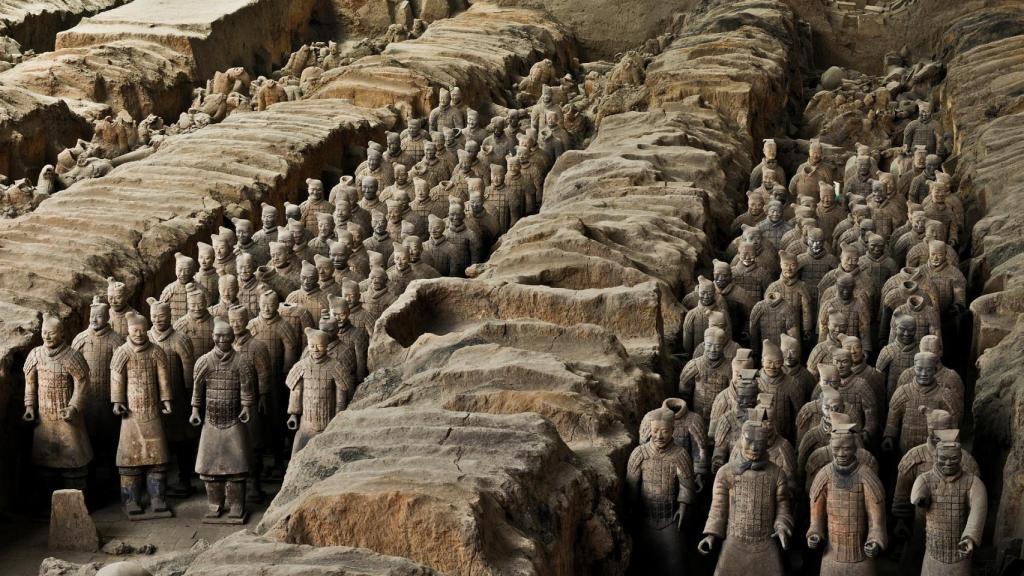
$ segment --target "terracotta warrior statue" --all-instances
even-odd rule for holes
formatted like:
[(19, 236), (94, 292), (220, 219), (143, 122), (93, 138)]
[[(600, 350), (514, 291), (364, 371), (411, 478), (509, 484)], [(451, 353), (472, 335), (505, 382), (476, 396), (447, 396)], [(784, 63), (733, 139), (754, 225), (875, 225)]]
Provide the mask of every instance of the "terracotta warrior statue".
[(176, 280), (165, 287), (160, 295), (160, 300), (168, 303), (172, 316), (172, 321), (176, 321), (187, 314), (187, 285), (193, 284), (200, 289), (206, 290), (199, 284), (194, 284), (197, 265), (195, 260), (181, 253), (175, 253), (175, 272)]
[[(676, 443), (686, 450), (694, 469), (694, 480), (697, 492), (703, 491), (703, 478), (708, 472), (709, 456), (707, 452), (706, 426), (704, 420), (695, 412), (690, 410), (685, 400), (677, 398), (668, 398), (662, 402), (662, 408), (666, 408), (672, 411), (674, 415), (674, 426), (673, 437)], [(639, 441), (642, 445), (651, 439), (651, 425), (654, 415), (653, 411), (647, 413), (641, 422), (639, 434)]]
[[(254, 263), (253, 268), (266, 264), (269, 260), (269, 246), (263, 243), (257, 242), (254, 236), (253, 223), (249, 220), (238, 218), (233, 218), (232, 223), (234, 224), (237, 237), (237, 242), (234, 249), (237, 257), (247, 254), (252, 257)], [(276, 237), (276, 226), (275, 228), (275, 239)]]
[(783, 358), (782, 371), (794, 381), (796, 390), (800, 391), (804, 399), (809, 398), (817, 383), (815, 378), (802, 362), (802, 347), (799, 340), (783, 333), (780, 337), (780, 348)]
[(789, 304), (796, 317), (794, 323), (799, 328), (799, 332), (804, 341), (809, 341), (815, 332), (815, 325), (813, 315), (813, 302), (807, 285), (800, 277), (800, 268), (797, 256), (780, 250), (779, 255), (781, 273), (779, 279), (768, 286), (766, 293), (776, 292), (780, 294), (783, 300)]
[(84, 410), (83, 417), (91, 445), (98, 447), (95, 465), (104, 468), (114, 466), (109, 457), (109, 448), (116, 446), (119, 424), (118, 418), (110, 411), (110, 362), (116, 350), (126, 341), (109, 327), (108, 305), (95, 296), (90, 307), (89, 327), (74, 338), (71, 348), (83, 356), (89, 368), (89, 386), (84, 389), (82, 397)]
[(213, 247), (215, 259), (214, 262), (214, 267), (219, 276), (230, 275), (236, 274), (235, 259), (236, 259), (235, 248), (237, 240), (233, 231), (227, 228), (221, 227), (218, 233), (211, 235), (211, 243)]
[(876, 575), (875, 559), (888, 546), (885, 519), (885, 491), (876, 472), (859, 462), (856, 425), (852, 423), (833, 424), (830, 441), (832, 463), (817, 473), (810, 492), (811, 519), (807, 537), (808, 548), (815, 549), (825, 546), (820, 572), (824, 576)]
[(835, 255), (830, 252), (826, 244), (823, 231), (817, 227), (807, 230), (807, 250), (797, 256), (797, 263), (801, 279), (806, 286), (813, 310), (817, 311), (819, 303), (819, 285), (827, 274), (837, 266), (838, 260)]
[(756, 352), (760, 354), (762, 342), (766, 341), (771, 342), (777, 346), (780, 342), (782, 333), (797, 339), (801, 338), (799, 312), (788, 302), (783, 298), (781, 292), (775, 291), (767, 291), (764, 299), (754, 305), (750, 315), (750, 322), (748, 330), (751, 346)]
[(713, 282), (699, 275), (696, 293), (698, 297), (694, 307), (685, 314), (682, 329), (682, 340), (683, 350), (692, 357), (694, 350), (704, 341), (704, 333), (709, 326), (708, 317), (716, 311), (725, 314), (729, 319), (729, 312), (728, 305), (724, 300), (719, 298)]
[(753, 169), (750, 178), (750, 184), (749, 189), (753, 190), (761, 186), (764, 173), (770, 171), (774, 173), (775, 177), (775, 182), (782, 183), (786, 183), (787, 181), (784, 171), (778, 162), (777, 156), (778, 146), (774, 139), (765, 139), (763, 145), (763, 157), (762, 162)]
[[(731, 265), (726, 262), (715, 259), (713, 263), (713, 281), (715, 289), (720, 298), (724, 299), (728, 308), (727, 321), (737, 330), (735, 335), (740, 340), (746, 341), (749, 315), (755, 303), (749, 296), (747, 292), (736, 285), (733, 280)], [(690, 305), (685, 299), (683, 304)]]
[(205, 291), (207, 296), (208, 305), (216, 304), (219, 298), (218, 285), (219, 275), (214, 265), (216, 259), (213, 246), (209, 244), (201, 242), (197, 242), (197, 261), (199, 269), (194, 276), (194, 283)]
[(128, 300), (129, 295), (125, 284), (116, 280), (112, 277), (108, 277), (107, 300), (110, 306), (109, 311), (110, 321), (110, 325), (113, 331), (117, 333), (123, 338), (127, 338), (127, 326), (126, 317), (129, 312), (137, 314), (137, 312), (129, 305)]
[(310, 178), (306, 180), (308, 195), (307, 199), (300, 204), (300, 209), (301, 221), (307, 232), (308, 237), (316, 236), (318, 229), (318, 214), (324, 214), (331, 215), (334, 211), (334, 206), (325, 198), (325, 194), (323, 182), (319, 180)]
[(166, 500), (166, 468), (169, 458), (162, 417), (173, 414), (173, 393), (169, 376), (167, 356), (163, 349), (149, 341), (147, 321), (142, 315), (134, 314), (127, 317), (129, 334), (127, 342), (117, 349), (111, 362), (111, 380), (110, 399), (113, 404), (113, 413), (121, 418), (120, 437), (118, 445), (116, 461), (121, 478), (121, 494), (126, 513), (130, 516), (143, 514), (142, 481), (144, 475), (152, 517), (170, 516)]
[(885, 451), (891, 451), (898, 447), (901, 455), (905, 454), (911, 449), (927, 441), (928, 433), (926, 418), (927, 411), (937, 409), (946, 410), (952, 414), (955, 422), (959, 422), (963, 407), (950, 389), (941, 385), (936, 376), (940, 362), (938, 356), (929, 352), (919, 352), (914, 357), (914, 380), (910, 383), (897, 387), (891, 399), (882, 447)]
[(816, 139), (812, 139), (809, 144), (808, 160), (798, 167), (796, 172), (789, 182), (789, 192), (792, 197), (805, 196), (818, 196), (820, 184), (826, 184), (831, 188), (833, 179), (832, 172), (827, 165), (822, 163), (823, 153), (821, 142)]
[(736, 574), (754, 573), (764, 576), (781, 576), (783, 572), (781, 554), (773, 539), (777, 539), (782, 549), (788, 549), (794, 523), (792, 514), (791, 497), (785, 473), (767, 459), (767, 441), (764, 427), (758, 422), (749, 419), (743, 426), (740, 459), (726, 464), (717, 472), (714, 483), (711, 508), (704, 530), (705, 538), (697, 545), (701, 554), (710, 554), (717, 544), (723, 543), (715, 572), (716, 576), (728, 576)]
[(196, 358), (210, 351), (213, 347), (213, 341), (212, 334), (214, 319), (210, 313), (207, 304), (206, 293), (198, 288), (197, 284), (186, 286), (188, 313), (173, 323), (174, 330), (190, 340)]
[(167, 381), (171, 393), (172, 413), (163, 415), (163, 427), (169, 450), (178, 462), (178, 483), (168, 487), (168, 492), (173, 495), (188, 497), (192, 492), (191, 477), (194, 469), (196, 446), (198, 435), (194, 428), (188, 425), (188, 417), (190, 410), (190, 396), (193, 386), (194, 364), (196, 358), (189, 338), (174, 330), (169, 304), (149, 297), (151, 328), (148, 335), (150, 341), (163, 350), (167, 360)]
[(932, 118), (931, 102), (921, 101), (918, 104), (918, 118), (910, 122), (904, 130), (903, 139), (904, 147), (908, 149), (923, 146), (927, 154), (938, 154), (942, 153), (943, 136), (941, 126), (938, 121)]
[(714, 327), (708, 327), (704, 333), (704, 353), (688, 361), (680, 374), (678, 389), (680, 396), (687, 399), (695, 412), (706, 422), (710, 416), (712, 405), (716, 396), (728, 387), (732, 372), (730, 361), (723, 356), (726, 337), (724, 330)]
[[(713, 410), (709, 430), (714, 442), (714, 448), (712, 454), (711, 470), (714, 474), (728, 461), (735, 448), (740, 442), (744, 423), (748, 421), (750, 410), (756, 407), (758, 402), (758, 386), (756, 378), (757, 371), (752, 369), (741, 369), (739, 376), (726, 391), (721, 392), (716, 400), (719, 410)], [(732, 397), (730, 402), (719, 401), (730, 392)]]
[(747, 210), (735, 218), (732, 222), (730, 229), (731, 233), (735, 236), (740, 234), (744, 226), (756, 226), (766, 218), (765, 208), (766, 200), (762, 194), (758, 191), (753, 190), (747, 192)]
[(84, 419), (85, 399), (89, 394), (89, 368), (83, 355), (65, 344), (62, 322), (57, 318), (44, 314), (41, 330), (43, 344), (33, 349), (26, 358), (24, 365), (25, 384), (23, 421), (36, 424), (32, 444), (32, 463), (44, 480), (44, 491), (47, 495), (54, 484), (63, 488), (84, 490), (88, 466), (93, 457)]
[(922, 576), (969, 576), (972, 572), (972, 556), (981, 544), (987, 513), (987, 494), (984, 484), (976, 474), (965, 470), (963, 464), (963, 454), (958, 438), (958, 431), (945, 430), (937, 432), (938, 442), (935, 451), (934, 467), (918, 476), (911, 491), (911, 502), (925, 511), (926, 552), (921, 571)]
[(277, 208), (271, 204), (261, 203), (261, 222), (262, 226), (261, 230), (255, 232), (252, 237), (253, 242), (261, 246), (262, 250), (266, 252), (266, 256), (269, 260), (269, 243), (277, 240)]
[[(234, 334), (227, 322), (217, 321), (213, 331), (214, 349), (199, 358), (195, 367), (190, 424), (202, 427), (195, 470), (206, 485), (208, 500), (208, 510), (203, 521), (215, 521), (221, 517), (227, 507), (227, 523), (244, 523), (246, 515), (245, 506), (245, 482), (251, 468), (252, 453), (245, 424), (249, 421), (251, 409), (256, 403), (256, 378), (254, 369), (233, 348)], [(200, 409), (205, 409), (205, 422), (200, 413)]]
[(674, 441), (675, 427), (675, 415), (670, 409), (662, 407), (648, 414), (650, 429), (650, 440), (633, 449), (627, 464), (627, 484), (631, 501), (638, 511), (641, 518), (640, 527), (641, 535), (636, 542), (649, 548), (642, 556), (649, 561), (648, 569), (656, 573), (679, 574), (685, 570), (681, 530), (688, 505), (694, 501), (694, 476), (689, 456), (684, 448)]
[(762, 300), (764, 291), (772, 281), (772, 271), (763, 266), (758, 260), (755, 245), (751, 242), (743, 241), (739, 243), (736, 260), (731, 267), (733, 280), (740, 289), (744, 290), (748, 298), (754, 303)]
[(329, 336), (320, 330), (307, 329), (308, 352), (288, 373), (286, 384), (290, 391), (288, 406), (288, 428), (296, 431), (292, 454), (296, 454), (314, 437), (323, 431), (335, 415), (345, 409), (354, 390), (354, 381), (350, 372), (328, 353)]
[[(355, 360), (354, 371), (353, 392), (355, 383), (361, 382), (368, 375), (367, 359), (369, 340), (368, 330), (364, 324), (354, 324), (351, 320), (351, 307), (345, 299), (336, 297), (331, 299), (330, 314), (334, 317), (337, 329), (334, 335), (338, 342), (339, 346), (352, 350), (352, 356)], [(375, 321), (375, 318), (364, 316), (364, 322)], [(371, 330), (373, 324), (368, 324)]]
[(775, 343), (765, 340), (762, 347), (761, 367), (757, 375), (758, 392), (771, 394), (774, 402), (770, 407), (773, 413), (774, 430), (783, 438), (791, 440), (795, 439), (795, 431), (793, 426), (797, 413), (804, 404), (805, 394), (801, 384), (794, 380), (783, 370), (784, 362), (782, 349)]

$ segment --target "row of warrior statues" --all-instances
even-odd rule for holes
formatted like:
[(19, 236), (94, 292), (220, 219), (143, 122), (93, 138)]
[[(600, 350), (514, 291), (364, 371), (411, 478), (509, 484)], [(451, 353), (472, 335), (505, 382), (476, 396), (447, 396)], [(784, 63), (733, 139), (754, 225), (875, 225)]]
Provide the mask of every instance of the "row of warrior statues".
[[(191, 495), (193, 470), (205, 483), (208, 499), (207, 522), (240, 523), (246, 519), (245, 503), (263, 499), (261, 477), (282, 472), (290, 452), (298, 452), (346, 407), (367, 372), (367, 349), (376, 321), (413, 280), (466, 275), (466, 269), (485, 260), (494, 241), (520, 218), (538, 210), (544, 175), (573, 140), (562, 126), (562, 109), (548, 89), (532, 108), (497, 114), (486, 128), (478, 126), (477, 112), (453, 104), (448, 90), (441, 90), (440, 105), (430, 113), (428, 132), (422, 119), (412, 118), (401, 133), (388, 132), (385, 146), (370, 142), (364, 163), (327, 193), (321, 180), (307, 179), (308, 197), (300, 206), (285, 202), (285, 225), (280, 227), (277, 207), (262, 204), (260, 230), (250, 220), (232, 219), (233, 229), (221, 227), (208, 243), (198, 243), (196, 258), (176, 253), (175, 278), (157, 298), (150, 298), (148, 319), (131, 308), (128, 285), (109, 277), (105, 300), (97, 294), (89, 310), (89, 326), (66, 345), (61, 320), (46, 315), (42, 325), (42, 345), (31, 351), (24, 365), (26, 380), (24, 420), (34, 424), (32, 460), (47, 489), (60, 485), (82, 489), (116, 466), (125, 512), (134, 519), (170, 516), (167, 497)], [(170, 463), (177, 463), (177, 482), (166, 486)], [(264, 470), (264, 456), (273, 458), (273, 466)]]
[[(627, 484), (637, 525), (639, 556), (650, 564), (650, 573), (679, 574), (696, 558), (683, 543), (687, 516), (704, 523), (696, 550), (705, 555), (719, 549), (716, 575), (792, 573), (813, 554), (788, 554), (793, 548), (822, 551), (820, 575), (875, 575), (877, 558), (890, 548), (890, 535), (900, 544), (899, 565), (910, 574), (940, 575), (971, 574), (971, 558), (981, 543), (987, 509), (986, 492), (975, 461), (959, 442), (967, 392), (959, 375), (943, 363), (944, 343), (955, 344), (966, 305), (966, 281), (957, 264), (966, 224), (962, 200), (950, 191), (950, 176), (941, 171), (941, 132), (928, 104), (922, 104), (887, 172), (879, 168), (881, 154), (863, 147), (841, 170), (824, 162), (822, 143), (810, 140), (807, 159), (787, 182), (773, 139), (764, 142), (764, 160), (752, 171), (747, 211), (734, 220), (734, 238), (722, 261), (714, 260), (712, 279), (701, 278), (689, 296), (680, 341), (686, 361), (678, 380), (677, 395), (643, 417), (639, 443), (627, 463)], [(795, 547), (797, 529), (805, 536)]]

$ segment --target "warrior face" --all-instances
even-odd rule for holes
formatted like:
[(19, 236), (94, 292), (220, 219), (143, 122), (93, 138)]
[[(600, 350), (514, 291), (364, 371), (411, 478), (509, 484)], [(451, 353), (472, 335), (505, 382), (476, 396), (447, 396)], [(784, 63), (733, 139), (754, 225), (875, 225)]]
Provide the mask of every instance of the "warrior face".
[(109, 316), (107, 310), (104, 308), (94, 308), (90, 310), (90, 327), (94, 330), (101, 330), (107, 326), (109, 321)]
[(175, 265), (175, 275), (179, 283), (183, 285), (187, 284), (193, 281), (194, 273), (193, 264), (189, 261), (184, 261)]
[(842, 467), (847, 467), (852, 465), (856, 462), (857, 454), (857, 449), (855, 440), (853, 434), (836, 434), (830, 440), (830, 446), (835, 463)]
[(670, 420), (664, 419), (655, 419), (651, 424), (651, 442), (658, 448), (662, 450), (666, 448), (673, 442), (674, 426)]
[(949, 477), (955, 476), (961, 471), (962, 465), (962, 453), (959, 448), (940, 446), (937, 450), (935, 456), (935, 469), (944, 476)]

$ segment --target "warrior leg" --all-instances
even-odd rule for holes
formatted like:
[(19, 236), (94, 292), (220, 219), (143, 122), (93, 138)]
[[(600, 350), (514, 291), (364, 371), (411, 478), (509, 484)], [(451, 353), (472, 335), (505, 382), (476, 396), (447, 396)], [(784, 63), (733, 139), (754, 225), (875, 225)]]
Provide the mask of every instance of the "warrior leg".
[(158, 465), (150, 468), (147, 472), (146, 477), (147, 489), (150, 500), (150, 507), (153, 512), (165, 512), (168, 508), (166, 502), (166, 483), (167, 477), (165, 465)]
[(201, 475), (201, 478), (205, 484), (208, 500), (208, 511), (205, 516), (209, 518), (215, 518), (220, 516), (224, 509), (225, 493), (225, 483), (222, 477)]
[(143, 513), (141, 503), (141, 489), (142, 469), (135, 467), (119, 467), (119, 471), (121, 483), (121, 497), (126, 513), (130, 515)]
[(226, 503), (229, 509), (228, 516), (232, 518), (240, 518), (244, 516), (245, 512), (245, 502), (246, 480), (245, 476), (235, 476), (229, 478), (226, 484)]

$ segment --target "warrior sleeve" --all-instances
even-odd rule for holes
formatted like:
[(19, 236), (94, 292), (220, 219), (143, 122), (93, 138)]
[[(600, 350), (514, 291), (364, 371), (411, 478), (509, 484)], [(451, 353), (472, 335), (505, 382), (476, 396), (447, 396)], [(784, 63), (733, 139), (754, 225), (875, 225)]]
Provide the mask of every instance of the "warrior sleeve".
[(901, 427), (908, 400), (904, 388), (898, 388), (894, 393), (891, 399), (889, 412), (886, 422), (886, 426), (883, 435), (888, 438), (898, 439), (900, 434)]
[(722, 419), (727, 413), (729, 409), (729, 404), (726, 395), (728, 388), (718, 394), (713, 401), (709, 418), (709, 436), (715, 437), (717, 433), (716, 431)]
[(713, 484), (711, 505), (703, 532), (706, 535), (713, 535), (720, 539), (725, 537), (730, 512), (729, 505), (731, 486), (731, 468), (723, 467), (717, 473)]
[(240, 398), (242, 407), (250, 407), (255, 404), (258, 391), (257, 386), (257, 376), (255, 367), (251, 361), (244, 361), (246, 360), (238, 356), (236, 364), (240, 383)]
[(182, 365), (182, 376), (186, 390), (191, 390), (193, 386), (195, 360), (194, 350), (189, 338), (181, 336), (177, 340), (176, 348)]
[(910, 498), (913, 486), (916, 479), (915, 472), (917, 468), (918, 452), (916, 448), (907, 452), (899, 462), (894, 491), (892, 508), (893, 516), (901, 518), (906, 518), (913, 515), (913, 509)]
[(676, 473), (678, 484), (678, 493), (677, 502), (688, 505), (693, 502), (695, 493), (694, 476), (692, 466), (684, 450), (680, 449), (678, 453), (679, 457), (676, 460)]
[(642, 479), (643, 449), (642, 445), (634, 448), (627, 462), (627, 470), (626, 481), (629, 499), (635, 502), (639, 498), (640, 486)]
[(124, 347), (119, 347), (115, 351), (112, 357), (110, 367), (110, 402), (123, 404), (127, 403), (127, 378), (126, 371), (128, 360), (128, 355)]
[(257, 342), (253, 342), (253, 366), (257, 381), (257, 390), (259, 395), (262, 396), (269, 394), (271, 390), (271, 379), (269, 354), (265, 346)]
[(808, 335), (813, 334), (814, 326), (813, 314), (810, 297), (806, 287), (802, 286), (799, 291), (799, 295), (803, 335)]
[(37, 368), (38, 360), (37, 354), (39, 349), (34, 349), (28, 355), (23, 367), (25, 378), (24, 405), (27, 407), (35, 407), (37, 404), (38, 376)]
[(868, 529), (867, 542), (873, 542), (877, 544), (884, 550), (888, 546), (887, 538), (885, 500), (885, 491), (876, 473), (862, 465), (860, 472), (865, 492), (865, 507), (868, 518)]
[(336, 398), (336, 411), (340, 412), (346, 409), (355, 387), (355, 381), (350, 372), (346, 370), (337, 361), (333, 362), (332, 375), (335, 382)]
[(278, 325), (280, 332), (280, 338), (284, 348), (284, 362), (283, 367), (289, 369), (298, 361), (300, 354), (301, 340), (296, 333), (295, 329), (287, 322), (279, 322)]
[(687, 312), (684, 318), (683, 331), (683, 350), (690, 354), (692, 357), (695, 344), (692, 326), (693, 326), (694, 320), (695, 309)]
[(164, 402), (169, 402), (173, 400), (172, 384), (170, 380), (168, 361), (167, 356), (163, 349), (155, 345), (151, 345), (153, 352), (161, 401)]
[(79, 411), (84, 410), (85, 398), (89, 397), (89, 390), (90, 384), (88, 363), (79, 351), (70, 350), (67, 359), (67, 364), (66, 368), (72, 377), (74, 384), (74, 389), (68, 405), (75, 407)]
[(976, 546), (980, 545), (985, 525), (987, 514), (987, 492), (983, 483), (979, 477), (974, 476), (971, 485), (968, 496), (969, 500), (969, 513), (962, 537), (970, 538)]
[(694, 472), (698, 474), (704, 474), (708, 473), (707, 440), (703, 418), (698, 414), (692, 411), (687, 419), (687, 427), (691, 440), (691, 459), (693, 463)]
[(776, 515), (774, 523), (774, 527), (776, 531), (784, 530), (791, 535), (794, 527), (794, 520), (792, 512), (792, 496), (786, 476), (779, 468), (776, 480), (775, 492), (776, 504)]
[(748, 330), (749, 339), (752, 344), (759, 345), (761, 342), (760, 331), (760, 319), (762, 314), (763, 306), (761, 302), (758, 302), (753, 308), (750, 315)]
[[(923, 497), (930, 497), (930, 487), (927, 480), (928, 473), (918, 475), (916, 479), (914, 480), (910, 494), (910, 502), (913, 503), (918, 501)], [(927, 509), (931, 507), (932, 503), (929, 501), (923, 508)]]
[(695, 383), (698, 372), (696, 360), (690, 360), (684, 367), (680, 374), (678, 386), (678, 391), (687, 401), (692, 403)]
[(208, 365), (208, 359), (206, 354), (195, 363), (194, 372), (193, 392), (191, 405), (195, 408), (201, 407), (205, 398), (206, 378), (209, 370)]
[(864, 416), (864, 428), (869, 438), (877, 438), (878, 429), (880, 425), (881, 418), (880, 409), (877, 402), (877, 397), (875, 393), (865, 379), (863, 389), (859, 395), (861, 399), (861, 404)]
[(807, 535), (816, 535), (820, 537), (824, 540), (827, 536), (827, 502), (829, 478), (830, 471), (828, 467), (823, 467), (816, 475), (810, 489), (810, 523)]

